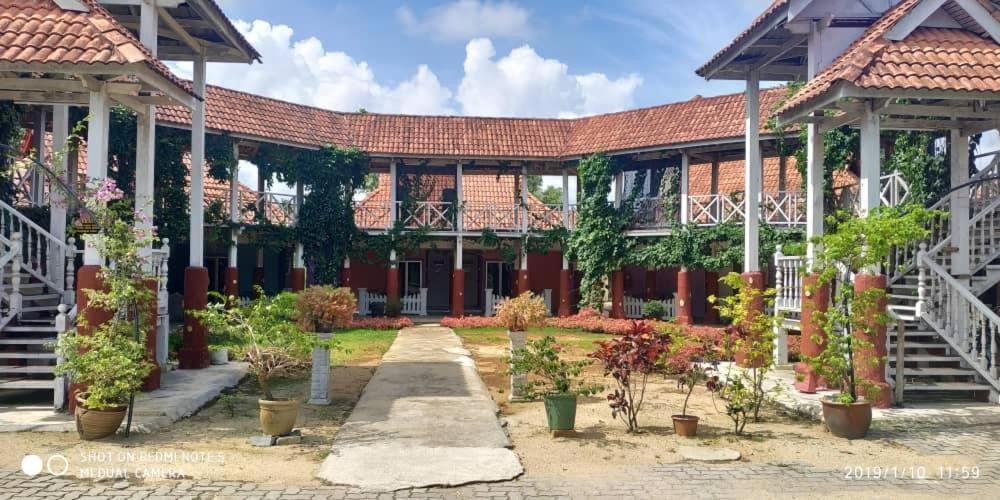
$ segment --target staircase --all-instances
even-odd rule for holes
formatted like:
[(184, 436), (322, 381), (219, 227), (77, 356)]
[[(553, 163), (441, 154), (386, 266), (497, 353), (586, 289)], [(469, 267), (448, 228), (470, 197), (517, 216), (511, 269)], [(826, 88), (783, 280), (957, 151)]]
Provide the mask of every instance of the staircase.
[[(894, 324), (890, 326), (887, 380), (894, 384), (902, 381), (904, 399), (969, 399), (997, 401), (1000, 384), (997, 367), (997, 343), (1000, 338), (1000, 317), (978, 297), (1000, 282), (1000, 186), (998, 163), (997, 159), (973, 179), (983, 181), (970, 187), (970, 276), (958, 277), (951, 274), (952, 233), (948, 217), (932, 222), (928, 239), (908, 248), (898, 249), (889, 266), (894, 272), (889, 279), (889, 314)], [(951, 199), (944, 198), (931, 208), (951, 213)], [(898, 351), (901, 347), (903, 362), (899, 362)]]
[(53, 403), (56, 408), (63, 406), (65, 395), (65, 381), (53, 373), (58, 361), (54, 348), (59, 335), (71, 325), (75, 314), (74, 303), (75, 243), (72, 238), (67, 242), (61, 241), (8, 204), (0, 202), (0, 284), (2, 288), (0, 295), (0, 398), (8, 395), (13, 391), (53, 390)]

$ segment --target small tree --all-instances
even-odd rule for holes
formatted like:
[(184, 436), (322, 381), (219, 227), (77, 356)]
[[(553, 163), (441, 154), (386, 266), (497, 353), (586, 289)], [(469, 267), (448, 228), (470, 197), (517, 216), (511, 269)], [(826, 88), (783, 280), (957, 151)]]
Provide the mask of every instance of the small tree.
[[(886, 314), (869, 315), (875, 306), (885, 298), (885, 290), (871, 289), (858, 294), (853, 287), (853, 276), (858, 273), (875, 271), (887, 262), (894, 248), (907, 246), (928, 236), (927, 222), (941, 214), (916, 205), (903, 208), (879, 208), (862, 219), (842, 211), (828, 221), (836, 229), (813, 242), (820, 248), (813, 266), (818, 275), (818, 286), (830, 284), (833, 291), (833, 307), (824, 314), (817, 314), (813, 316), (826, 337), (823, 351), (817, 356), (806, 360), (819, 375), (841, 390), (838, 401), (847, 404), (857, 401), (860, 393), (871, 399), (876, 389), (873, 385), (857, 379), (856, 374), (857, 365), (856, 352), (874, 347), (875, 329), (889, 323)], [(873, 357), (870, 362), (877, 365), (881, 360)], [(816, 337), (817, 344), (824, 340)]]
[(656, 331), (648, 322), (632, 322), (630, 330), (621, 337), (598, 343), (598, 349), (589, 356), (598, 360), (604, 367), (604, 376), (612, 376), (616, 385), (614, 392), (608, 396), (613, 418), (623, 417), (629, 433), (639, 431), (638, 415), (642, 408), (647, 380), (650, 374), (658, 370), (660, 361), (670, 348), (670, 340), (667, 335)]
[(344, 328), (349, 326), (357, 307), (357, 301), (349, 288), (336, 288), (325, 285), (311, 286), (298, 294), (295, 305), (296, 315), (299, 327), (305, 332), (315, 332), (328, 333), (337, 328)]
[(574, 389), (575, 379), (579, 378), (583, 370), (593, 360), (585, 360), (570, 362), (562, 359), (560, 355), (562, 349), (553, 336), (546, 336), (541, 339), (528, 342), (526, 347), (514, 351), (511, 362), (511, 372), (516, 375), (527, 374), (534, 375), (539, 378), (527, 382), (521, 385), (522, 395), (534, 399), (540, 395), (551, 394), (569, 394), (588, 395), (593, 394), (601, 390), (601, 386), (591, 385), (583, 386), (577, 385)]
[(497, 315), (497, 320), (511, 332), (525, 332), (529, 327), (543, 324), (547, 313), (544, 299), (529, 292), (524, 292), (520, 296), (509, 299), (500, 306)]

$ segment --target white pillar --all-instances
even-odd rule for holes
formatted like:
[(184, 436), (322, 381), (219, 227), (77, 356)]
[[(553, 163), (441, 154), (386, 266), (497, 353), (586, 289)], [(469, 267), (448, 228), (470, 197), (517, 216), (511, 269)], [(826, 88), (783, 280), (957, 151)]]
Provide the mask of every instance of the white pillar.
[[(462, 208), (464, 201), (464, 173), (461, 161), (459, 161), (456, 166), (456, 176), (455, 180), (456, 190), (456, 199), (453, 212), (455, 215), (455, 230), (460, 233), (464, 230), (464, 211)], [(455, 269), (461, 269), (460, 266)]]
[(686, 152), (682, 152), (681, 156), (680, 189), (680, 223), (683, 225), (688, 223), (690, 217), (689, 210), (689, 203), (688, 199), (689, 193), (690, 161), (690, 157)]
[[(38, 106), (35, 114), (34, 133), (34, 138), (37, 163), (45, 165), (46, 140), (45, 142), (46, 130), (47, 113), (44, 106)], [(30, 175), (31, 183), (30, 188), (31, 192), (30, 201), (32, 206), (39, 207), (43, 206), (45, 174), (39, 169), (36, 168), (31, 170)]]
[(523, 216), (522, 221), (522, 231), (527, 232), (529, 228), (528, 205), (528, 198), (527, 167), (522, 164), (521, 173), (521, 203), (522, 207), (521, 208)]
[[(156, 112), (155, 106), (143, 106), (144, 114), (138, 114), (137, 119), (136, 164), (135, 179), (135, 211), (140, 215), (136, 220), (136, 228), (150, 232), (153, 226), (154, 206), (155, 166), (155, 146)], [(142, 254), (146, 256), (151, 255), (152, 246), (142, 249)]]
[[(571, 217), (569, 197), (569, 177), (567, 168), (563, 166), (562, 173), (562, 207), (563, 227), (569, 229)], [(561, 247), (562, 259), (562, 270), (569, 270), (569, 261), (566, 255), (566, 249)]]
[[(69, 149), (67, 143), (69, 135), (69, 112), (68, 105), (53, 105), (52, 146), (53, 152), (61, 150), (65, 153), (61, 155), (53, 155), (55, 173), (64, 179), (73, 178), (67, 175), (69, 167), (68, 156), (77, 152)], [(66, 222), (67, 212), (65, 193), (53, 182), (50, 188), (49, 200), (50, 204), (49, 232), (60, 241), (66, 242)], [(59, 284), (63, 284), (65, 280), (65, 257), (53, 253), (49, 257), (49, 268)]]
[(454, 270), (463, 270), (463, 239), (461, 235), (456, 237), (454, 257)]
[(260, 170), (258, 168), (257, 185), (257, 193), (255, 203), (256, 209), (259, 215), (259, 219), (262, 221), (267, 221), (267, 211), (266, 194), (268, 187), (269, 177), (264, 177)]
[[(296, 268), (305, 268), (304, 257), (304, 245), (300, 242), (296, 242), (293, 257), (294, 262), (293, 266)], [(296, 184), (296, 218), (300, 212), (301, 214), (302, 207), (304, 200), (304, 185), (300, 182)]]
[(808, 243), (807, 250), (807, 263), (811, 264), (816, 256), (816, 246), (812, 242), (813, 238), (820, 237), (824, 235), (824, 186), (825, 154), (823, 134), (818, 124), (808, 124), (807, 129), (807, 147), (806, 198), (806, 235)]
[(755, 69), (748, 73), (746, 89), (746, 118), (745, 173), (744, 268), (744, 272), (754, 272), (759, 270), (759, 211), (762, 172), (759, 136), (759, 74)]
[(398, 184), (397, 177), (397, 165), (395, 161), (390, 162), (389, 171), (390, 176), (389, 181), (390, 204), (389, 208), (390, 214), (390, 227), (395, 226), (398, 217), (397, 202), (397, 188)]
[(620, 171), (615, 174), (613, 179), (614, 193), (614, 207), (619, 208), (621, 207), (624, 195), (624, 172)]
[(861, 121), (860, 134), (860, 177), (858, 198), (859, 202), (859, 215), (865, 217), (873, 210), (880, 206), (880, 201), (880, 118), (878, 113), (874, 111), (872, 102), (868, 100), (865, 104), (865, 111)]
[[(968, 187), (950, 192), (950, 208), (952, 236), (951, 246), (955, 249), (951, 255), (951, 274), (956, 276), (960, 279), (968, 279), (970, 271), (971, 247), (969, 226), (970, 210), (970, 191)], [(956, 187), (969, 181), (969, 137), (961, 135), (961, 131), (953, 129), (950, 136), (951, 172), (951, 186)]]
[[(205, 101), (200, 99), (195, 101), (192, 113), (191, 179), (190, 200), (190, 252), (189, 267), (203, 267), (204, 263), (204, 173), (205, 151)], [(206, 62), (204, 57), (196, 56), (193, 63), (193, 88), (196, 95), (200, 97), (205, 97), (206, 77)]]
[[(102, 84), (98, 90), (91, 89), (89, 96), (89, 119), (87, 143), (87, 172), (88, 182), (95, 180), (103, 181), (107, 176), (108, 127), (109, 123), (109, 99), (106, 87)], [(84, 252), (84, 265), (101, 265), (100, 258), (95, 247), (88, 240)]]
[[(239, 144), (234, 140), (233, 147), (233, 155), (236, 160), (231, 174), (230, 185), (230, 218), (231, 222), (236, 223), (240, 222), (239, 175)], [(228, 267), (237, 267), (238, 263), (238, 242), (239, 230), (234, 230), (231, 236), (231, 241), (228, 253)]]

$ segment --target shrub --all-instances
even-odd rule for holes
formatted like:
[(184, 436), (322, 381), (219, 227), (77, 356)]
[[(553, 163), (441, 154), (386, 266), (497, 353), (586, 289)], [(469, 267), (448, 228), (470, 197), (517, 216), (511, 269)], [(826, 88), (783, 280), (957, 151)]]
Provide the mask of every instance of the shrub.
[(501, 328), (502, 326), (498, 318), (496, 317), (472, 316), (465, 316), (461, 317), (446, 317), (442, 319), (441, 326), (449, 328)]
[(663, 364), (667, 372), (673, 374), (681, 374), (688, 370), (692, 360), (717, 360), (723, 358), (724, 329), (712, 327), (686, 325), (682, 326), (668, 323), (659, 329), (670, 337), (670, 344), (669, 351), (663, 359)]
[(302, 330), (312, 332), (329, 332), (336, 328), (344, 328), (349, 326), (357, 307), (357, 301), (349, 288), (335, 288), (331, 286), (321, 285), (310, 287), (299, 293), (295, 305), (297, 322)]
[(519, 296), (509, 299), (500, 306), (497, 315), (498, 322), (510, 331), (520, 332), (527, 331), (528, 327), (544, 324), (547, 313), (544, 299), (529, 292), (525, 292)]
[(602, 389), (598, 386), (578, 386), (574, 389), (574, 379), (578, 378), (586, 366), (591, 364), (592, 360), (585, 360), (569, 362), (560, 358), (561, 347), (552, 336), (546, 336), (541, 339), (528, 342), (525, 348), (516, 349), (512, 354), (511, 363), (511, 373), (515, 375), (527, 374), (536, 375), (538, 379), (527, 382), (519, 387), (526, 396), (533, 399), (540, 395), (551, 394), (565, 394), (570, 393), (584, 395), (594, 394)]
[(637, 417), (642, 407), (648, 376), (656, 370), (660, 360), (669, 350), (669, 337), (665, 334), (656, 331), (650, 323), (640, 321), (632, 323), (630, 330), (621, 337), (598, 343), (598, 350), (589, 355), (603, 364), (605, 376), (612, 375), (617, 387), (614, 392), (608, 395), (613, 418), (620, 416), (625, 422), (629, 432), (637, 432), (639, 428)]
[(665, 304), (663, 301), (655, 300), (648, 300), (643, 305), (643, 316), (648, 319), (660, 320), (666, 316), (667, 309)]
[[(563, 318), (549, 318), (546, 322), (547, 326), (566, 329), (576, 329), (594, 333), (602, 333), (616, 335), (622, 335), (628, 332), (632, 327), (633, 320), (606, 318), (596, 311), (592, 309), (583, 309), (576, 315)], [(657, 324), (657, 322), (647, 322), (651, 324)]]
[(414, 323), (410, 318), (406, 317), (393, 318), (377, 317), (375, 318), (361, 318), (353, 319), (350, 324), (350, 328), (376, 330), (399, 330), (405, 328), (412, 327)]

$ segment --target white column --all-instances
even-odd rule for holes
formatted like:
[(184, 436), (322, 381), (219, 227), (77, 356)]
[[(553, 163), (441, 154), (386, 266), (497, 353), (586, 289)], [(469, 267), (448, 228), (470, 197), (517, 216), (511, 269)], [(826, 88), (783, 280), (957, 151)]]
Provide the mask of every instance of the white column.
[[(44, 106), (38, 106), (35, 114), (34, 133), (34, 138), (37, 163), (45, 165), (46, 140), (45, 142), (46, 130), (47, 113)], [(41, 170), (36, 168), (31, 170), (30, 175), (31, 183), (30, 187), (31, 191), (31, 205), (37, 207), (43, 206), (45, 176)]]
[(390, 174), (389, 179), (390, 207), (389, 205), (390, 215), (390, 226), (394, 226), (398, 218), (397, 201), (397, 188), (398, 184), (397, 179), (397, 166), (395, 161), (390, 162), (389, 171)]
[(527, 168), (524, 164), (521, 169), (521, 180), (520, 178), (521, 186), (520, 190), (521, 192), (521, 210), (523, 215), (522, 222), (522, 231), (527, 232), (529, 228), (528, 203), (528, 197)]
[[(569, 229), (570, 227), (571, 214), (570, 209), (569, 187), (570, 187), (569, 181), (568, 168), (563, 167), (562, 172), (562, 207), (563, 227)], [(569, 270), (569, 261), (566, 255), (566, 249), (561, 247), (562, 259), (562, 270)]]
[[(462, 207), (464, 202), (464, 181), (463, 177), (464, 173), (462, 163), (458, 162), (456, 166), (456, 176), (455, 180), (456, 188), (456, 199), (454, 208), (455, 220), (455, 230), (460, 233), (464, 230), (464, 211)], [(457, 265), (456, 269), (461, 269), (461, 267)]]
[(690, 157), (686, 152), (682, 152), (681, 156), (680, 189), (680, 222), (682, 225), (688, 223), (690, 217), (689, 210), (689, 203), (688, 199), (689, 193), (690, 161)]
[(759, 73), (755, 70), (748, 72), (746, 91), (746, 122), (745, 129), (746, 133), (745, 158), (745, 199), (744, 272), (750, 272), (759, 271), (759, 210), (762, 172), (759, 136)]
[[(233, 154), (236, 159), (231, 176), (230, 183), (230, 218), (231, 222), (236, 223), (240, 222), (239, 171), (239, 145), (235, 140), (233, 143)], [(228, 253), (228, 267), (237, 267), (238, 263), (238, 242), (239, 230), (234, 230), (231, 236), (231, 241)]]
[(257, 182), (257, 193), (255, 203), (256, 209), (259, 215), (260, 221), (267, 221), (267, 210), (266, 195), (269, 178), (264, 176), (259, 169), (258, 171)]
[[(143, 106), (145, 113), (137, 116), (136, 168), (135, 177), (135, 211), (140, 215), (136, 221), (136, 228), (150, 232), (153, 228), (155, 172), (155, 145), (156, 113), (155, 106)], [(141, 251), (143, 255), (147, 256), (151, 255), (152, 246), (148, 246)]]
[[(90, 91), (89, 98), (89, 119), (87, 143), (87, 172), (88, 182), (95, 180), (103, 181), (107, 176), (108, 127), (109, 123), (109, 99), (106, 88), (103, 84), (99, 89)], [(95, 247), (88, 240), (84, 252), (84, 265), (101, 265), (100, 258)]]
[(624, 172), (620, 171), (615, 174), (613, 182), (614, 190), (614, 207), (619, 208), (621, 207), (624, 195)]
[[(304, 245), (300, 242), (296, 242), (293, 258), (294, 262), (293, 266), (297, 268), (305, 268), (304, 257)], [(304, 200), (304, 185), (300, 182), (296, 184), (296, 214), (301, 213), (302, 207)]]
[[(53, 152), (62, 150), (64, 154), (58, 155), (53, 155), (55, 173), (64, 179), (69, 178), (67, 174), (69, 166), (68, 155), (77, 153), (69, 148), (67, 142), (69, 135), (69, 112), (68, 105), (53, 105), (52, 146)], [(49, 200), (50, 204), (50, 212), (49, 231), (57, 240), (66, 242), (66, 219), (67, 215), (66, 196), (62, 190), (55, 186), (54, 181), (50, 188)], [(65, 257), (54, 252), (49, 257), (49, 268), (59, 284), (63, 284), (65, 280)]]
[[(190, 200), (190, 252), (189, 267), (202, 267), (204, 263), (204, 173), (205, 151), (205, 101), (197, 100), (192, 111), (191, 179)], [(196, 56), (193, 65), (193, 88), (196, 95), (202, 98), (205, 94), (206, 76), (206, 62), (204, 57)]]
[(860, 134), (860, 177), (858, 198), (859, 202), (859, 213), (862, 217), (866, 216), (880, 205), (880, 116), (874, 111), (872, 102), (868, 100), (865, 104), (865, 111), (861, 121)]
[[(951, 207), (950, 212), (952, 235), (952, 241), (951, 246), (955, 249), (951, 255), (951, 274), (961, 279), (968, 280), (970, 271), (971, 246), (969, 225), (970, 211), (970, 192), (968, 188), (951, 191), (950, 198)], [(953, 129), (950, 135), (951, 173), (951, 186), (956, 187), (969, 181), (969, 137), (961, 135), (961, 131)]]
[(463, 270), (463, 239), (461, 235), (456, 237), (454, 257), (454, 270)]
[(818, 124), (808, 124), (807, 129), (807, 147), (806, 198), (806, 235), (808, 243), (807, 250), (807, 263), (811, 264), (815, 259), (817, 248), (812, 242), (813, 238), (820, 237), (824, 235), (824, 186), (825, 154), (823, 134)]

